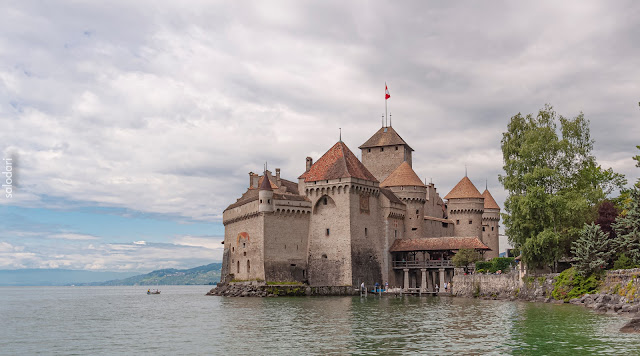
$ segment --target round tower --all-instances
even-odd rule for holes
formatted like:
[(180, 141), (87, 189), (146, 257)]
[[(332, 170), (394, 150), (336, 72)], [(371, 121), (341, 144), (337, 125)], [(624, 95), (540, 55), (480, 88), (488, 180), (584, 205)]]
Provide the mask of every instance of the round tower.
[(265, 171), (265, 173), (259, 186), (259, 205), (258, 212), (274, 212), (273, 191), (271, 183)]
[(419, 238), (424, 237), (424, 207), (426, 200), (426, 195), (427, 187), (424, 185), (408, 163), (404, 160), (379, 186), (389, 188), (399, 198), (406, 204), (405, 226), (406, 230), (405, 236), (409, 238)]
[(454, 235), (458, 237), (477, 237), (481, 242), (483, 237), (482, 230), (482, 218), (484, 211), (484, 198), (466, 175), (445, 197), (447, 200), (447, 206), (448, 218), (453, 221), (455, 225), (454, 230)]
[(488, 260), (499, 256), (499, 231), (500, 209), (495, 200), (487, 189), (483, 192), (484, 202), (484, 212), (482, 217), (483, 223), (483, 237), (482, 242), (489, 247), (492, 251), (486, 251), (484, 256), (486, 260)]

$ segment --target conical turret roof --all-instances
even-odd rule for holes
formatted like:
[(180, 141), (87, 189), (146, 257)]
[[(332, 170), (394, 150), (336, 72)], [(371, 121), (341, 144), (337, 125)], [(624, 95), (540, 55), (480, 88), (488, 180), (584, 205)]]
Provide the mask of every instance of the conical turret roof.
[(469, 178), (465, 176), (459, 182), (445, 197), (445, 199), (468, 198), (483, 198), (482, 194), (481, 194), (469, 179)]
[(273, 190), (274, 186), (276, 188), (278, 187), (274, 185), (273, 184), (270, 180), (265, 172), (259, 183), (259, 190), (266, 190), (270, 191)]
[(484, 198), (484, 208), (487, 209), (500, 209), (500, 208), (493, 197), (492, 196), (490, 192), (489, 192), (487, 188), (482, 194)]
[(379, 182), (348, 148), (341, 140), (330, 149), (317, 161), (312, 165), (310, 169), (298, 178), (304, 178), (305, 182), (317, 181), (351, 177), (375, 182)]
[(380, 185), (381, 187), (404, 186), (425, 186), (415, 172), (408, 163), (404, 160)]
[(359, 147), (360, 149), (376, 147), (392, 146), (397, 145), (406, 145), (412, 152), (413, 150), (400, 136), (391, 126), (387, 127), (383, 127), (375, 133), (372, 137)]

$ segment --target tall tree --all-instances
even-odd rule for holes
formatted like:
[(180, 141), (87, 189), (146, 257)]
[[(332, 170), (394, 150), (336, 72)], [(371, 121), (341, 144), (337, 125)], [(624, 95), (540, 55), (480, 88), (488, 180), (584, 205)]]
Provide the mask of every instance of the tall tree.
[(616, 221), (613, 225), (614, 230), (618, 236), (621, 246), (627, 256), (631, 259), (634, 264), (640, 264), (640, 188), (636, 185), (630, 190), (630, 198), (625, 207), (625, 211)]
[(585, 224), (578, 239), (572, 243), (571, 251), (574, 255), (575, 259), (574, 267), (575, 265), (577, 272), (583, 276), (587, 276), (600, 269), (604, 269), (610, 261), (614, 252), (609, 245), (610, 240), (608, 235), (603, 231), (599, 225), (593, 223), (589, 225)]
[(511, 243), (521, 251), (523, 261), (533, 267), (554, 266), (559, 258), (569, 253), (571, 244), (577, 237), (584, 224), (592, 218), (593, 207), (613, 191), (623, 186), (626, 182), (623, 176), (598, 165), (592, 151), (594, 141), (590, 138), (589, 123), (581, 113), (572, 120), (558, 115), (549, 104), (535, 115), (530, 114), (525, 117), (519, 113), (511, 118), (507, 131), (503, 133), (502, 148), (505, 174), (498, 178), (508, 192), (503, 215), (506, 232)]
[(453, 263), (457, 267), (463, 267), (465, 273), (468, 273), (468, 266), (476, 261), (480, 260), (479, 254), (473, 249), (460, 249), (452, 258)]

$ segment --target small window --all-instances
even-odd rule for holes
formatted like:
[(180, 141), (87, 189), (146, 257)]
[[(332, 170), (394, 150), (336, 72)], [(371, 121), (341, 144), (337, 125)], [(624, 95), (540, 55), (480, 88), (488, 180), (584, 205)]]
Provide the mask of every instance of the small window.
[(237, 273), (240, 273), (240, 261), (237, 261)]
[(381, 152), (385, 151), (384, 150), (384, 147), (381, 147)]
[(330, 230), (328, 227), (326, 230), (326, 236), (329, 236), (330, 234)]
[(286, 251), (286, 245), (285, 243), (284, 248)]
[(415, 228), (410, 229), (413, 231), (416, 231), (418, 229), (414, 227)]
[(416, 214), (419, 214), (419, 209), (417, 209), (416, 212)]
[(270, 204), (270, 199), (268, 199), (267, 203)]
[(485, 231), (485, 227), (483, 225), (482, 229), (483, 233)]
[(397, 238), (397, 230), (394, 230), (394, 238)]
[(323, 202), (324, 205), (327, 205), (328, 203), (328, 201), (327, 197), (324, 197)]
[(443, 228), (448, 228), (448, 223), (443, 222), (442, 224)]
[(233, 246), (232, 248), (232, 252), (235, 252), (235, 250)]
[(296, 267), (296, 264), (290, 264), (291, 267)]
[(250, 271), (250, 262), (251, 261), (247, 260), (247, 273), (251, 272)]
[(369, 147), (368, 152), (371, 152), (371, 149)]
[(494, 227), (492, 225), (491, 230), (492, 231), (494, 231)]
[(456, 220), (456, 225), (459, 225), (460, 224), (460, 220)]
[(365, 228), (364, 233), (365, 237), (369, 236), (368, 235), (368, 230), (369, 229)]
[(246, 256), (246, 251), (244, 251), (243, 254), (243, 256)]
[(327, 255), (326, 254), (322, 254), (322, 258), (327, 259)]
[(398, 150), (398, 146), (396, 146), (395, 148), (396, 152)]
[(246, 246), (246, 243), (243, 242), (243, 248), (247, 247)]
[(472, 220), (469, 220), (469, 224), (472, 224)]
[(259, 203), (262, 204), (262, 199), (261, 200), (260, 198)]

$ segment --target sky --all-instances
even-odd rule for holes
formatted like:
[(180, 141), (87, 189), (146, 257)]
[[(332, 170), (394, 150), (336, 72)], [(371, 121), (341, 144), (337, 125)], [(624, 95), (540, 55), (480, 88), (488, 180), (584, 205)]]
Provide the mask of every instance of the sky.
[(631, 183), (640, 175), (632, 160), (640, 143), (640, 3), (632, 1), (609, 2), (573, 1), (500, 2), (265, 1), (151, 1), (65, 2), (8, 0), (0, 5), (0, 142), (3, 172), (12, 169), (11, 196), (0, 195), (0, 269), (57, 268), (144, 272), (159, 268), (187, 268), (222, 260), (222, 211), (247, 189), (250, 171), (261, 172), (266, 161), (271, 170), (281, 168), (283, 177), (294, 181), (304, 170), (307, 155), (317, 159), (340, 138), (360, 157), (358, 147), (379, 129), (384, 111), (384, 82), (392, 95), (387, 104), (393, 126), (414, 150), (413, 167), (420, 177), (433, 182), (443, 197), (467, 173), (481, 192), (486, 184), (501, 207), (506, 195), (497, 178), (502, 172), (501, 138), (512, 115), (534, 113), (549, 103), (561, 116), (574, 117), (581, 112), (590, 120), (595, 155), (600, 165), (626, 175)]

